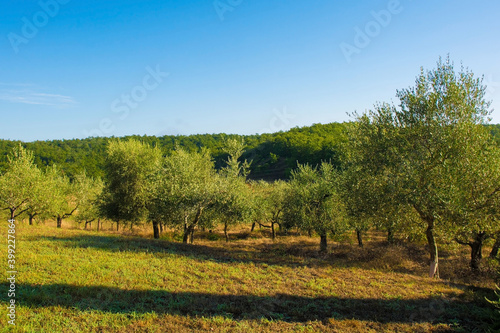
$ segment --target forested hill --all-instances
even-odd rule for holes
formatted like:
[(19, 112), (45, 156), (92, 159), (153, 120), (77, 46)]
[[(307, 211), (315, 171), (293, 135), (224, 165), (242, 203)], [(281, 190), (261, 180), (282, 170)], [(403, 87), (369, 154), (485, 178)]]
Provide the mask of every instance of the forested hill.
[[(239, 135), (209, 134), (182, 136), (129, 136), (124, 138), (136, 138), (146, 143), (160, 147), (167, 153), (178, 145), (193, 151), (205, 147), (210, 150), (218, 167), (223, 166), (227, 156), (223, 151), (224, 140), (230, 138), (244, 138), (247, 148), (242, 158), (252, 161), (250, 178), (271, 180), (288, 178), (291, 170), (299, 163), (308, 163), (312, 165), (316, 165), (323, 160), (330, 161), (334, 164), (339, 165), (340, 144), (346, 139), (346, 123), (331, 123), (329, 124), (315, 124), (311, 126), (295, 128), (288, 131), (269, 134), (241, 136)], [(60, 167), (71, 177), (84, 170), (91, 176), (98, 177), (103, 175), (103, 166), (105, 158), (107, 142), (114, 138), (97, 138), (65, 140), (39, 141), (21, 144), (35, 153), (35, 163), (42, 168), (56, 164)], [(0, 171), (4, 170), (7, 163), (7, 156), (19, 142), (7, 140), (0, 140)], [(488, 125), (492, 134), (500, 144), (500, 125)]]
[[(340, 143), (345, 139), (346, 123), (332, 123), (328, 124), (316, 124), (308, 127), (294, 128), (288, 131), (269, 134), (241, 136), (240, 135), (210, 134), (182, 136), (129, 136), (124, 138), (136, 138), (146, 143), (160, 147), (167, 153), (178, 145), (193, 151), (205, 147), (210, 150), (218, 167), (223, 166), (227, 156), (223, 151), (224, 139), (235, 138), (244, 138), (247, 147), (242, 159), (252, 160), (250, 178), (271, 180), (287, 178), (297, 162), (315, 165), (322, 160), (331, 160), (333, 164), (338, 164)], [(36, 164), (42, 168), (55, 164), (60, 167), (71, 177), (84, 170), (91, 176), (102, 176), (107, 143), (111, 138), (95, 138), (64, 140), (41, 141), (22, 143), (26, 148), (34, 152)], [(5, 169), (8, 155), (19, 142), (7, 140), (0, 140), (0, 172)]]
[(500, 124), (495, 124), (497, 125), (487, 125), (487, 126), (490, 130), (491, 134), (492, 134), (496, 141), (500, 146)]

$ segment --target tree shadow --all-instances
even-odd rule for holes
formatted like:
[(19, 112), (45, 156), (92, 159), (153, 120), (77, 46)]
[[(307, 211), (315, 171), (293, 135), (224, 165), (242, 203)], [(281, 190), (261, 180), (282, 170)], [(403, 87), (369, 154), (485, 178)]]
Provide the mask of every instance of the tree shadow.
[[(56, 243), (60, 246), (72, 248), (92, 248), (110, 252), (125, 252), (180, 255), (196, 260), (203, 261), (208, 260), (223, 263), (245, 263), (264, 264), (272, 266), (297, 267), (322, 267), (333, 266), (346, 268), (353, 267), (378, 270), (384, 272), (390, 271), (398, 273), (420, 276), (427, 276), (428, 255), (424, 248), (413, 244), (400, 244), (390, 245), (383, 242), (374, 242), (362, 248), (353, 245), (339, 244), (330, 246), (330, 252), (326, 254), (319, 253), (317, 242), (298, 242), (294, 243), (272, 242), (232, 242), (228, 243), (214, 242), (214, 246), (203, 244), (187, 244), (160, 239), (154, 239), (129, 236), (90, 235), (66, 236), (33, 236), (26, 238), (30, 241), (45, 240)], [(411, 261), (411, 265), (406, 264)]]
[(207, 260), (219, 262), (238, 263), (256, 263), (294, 267), (309, 266), (310, 262), (304, 260), (305, 256), (309, 259), (314, 260), (314, 266), (325, 266), (330, 264), (326, 261), (322, 260), (325, 256), (319, 254), (317, 250), (311, 251), (306, 251), (300, 255), (286, 255), (286, 244), (268, 244), (264, 243), (254, 244), (238, 244), (232, 243), (232, 246), (211, 246), (196, 244), (187, 244), (168, 241), (134, 237), (90, 235), (80, 235), (75, 237), (41, 236), (28, 237), (29, 241), (46, 240), (59, 244), (60, 246), (72, 248), (92, 248), (112, 252), (132, 252), (163, 253), (186, 256), (198, 260)]
[[(17, 285), (16, 304), (32, 308), (57, 306), (87, 311), (99, 311), (124, 314), (137, 314), (152, 313), (191, 316), (221, 316), (237, 320), (246, 319), (260, 319), (264, 318), (289, 322), (325, 321), (333, 318), (337, 320), (350, 319), (383, 323), (405, 323), (422, 322), (450, 324), (458, 324), (463, 328), (476, 328), (491, 324), (495, 314), (491, 308), (475, 303), (453, 300), (455, 295), (447, 295), (443, 297), (404, 300), (400, 299), (363, 299), (332, 297), (319, 297), (313, 298), (281, 294), (270, 296), (236, 295), (222, 295), (201, 293), (171, 292), (164, 290), (128, 290), (104, 286), (78, 286), (63, 284), (37, 285), (21, 283)], [(0, 300), (7, 303), (7, 292), (2, 292)], [(8, 284), (2, 282), (1, 289), (8, 290)]]

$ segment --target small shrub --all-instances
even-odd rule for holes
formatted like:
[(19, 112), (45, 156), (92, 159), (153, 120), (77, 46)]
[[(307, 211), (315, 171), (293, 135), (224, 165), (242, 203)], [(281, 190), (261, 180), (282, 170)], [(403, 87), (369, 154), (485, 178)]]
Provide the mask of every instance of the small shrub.
[(164, 233), (160, 235), (160, 239), (163, 240), (170, 242), (173, 242), (175, 240), (172, 234), (170, 233)]
[(218, 234), (214, 233), (208, 233), (206, 236), (207, 239), (211, 241), (216, 241), (220, 240), (221, 237)]
[(173, 240), (177, 242), (182, 242), (183, 240), (183, 235), (181, 233), (175, 232), (172, 237)]

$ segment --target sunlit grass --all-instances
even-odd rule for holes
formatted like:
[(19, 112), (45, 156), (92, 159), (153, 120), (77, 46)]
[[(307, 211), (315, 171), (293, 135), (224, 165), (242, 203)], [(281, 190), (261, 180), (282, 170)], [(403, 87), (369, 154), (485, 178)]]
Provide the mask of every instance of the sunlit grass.
[[(493, 308), (483, 300), (490, 291), (494, 281), (485, 281), (480, 290), (466, 284), (425, 278), (426, 264), (404, 255), (404, 247), (392, 247), (381, 254), (382, 248), (367, 248), (362, 250), (350, 245), (333, 247), (329, 255), (318, 255), (317, 240), (304, 237), (282, 237), (275, 243), (266, 238), (247, 238), (226, 243), (222, 241), (198, 240), (193, 246), (136, 236), (126, 236), (115, 233), (53, 228), (49, 226), (27, 226), (20, 223), (17, 232), (17, 278), (18, 290), (17, 325), (14, 329), (7, 324), (6, 307), (7, 302), (6, 283), (2, 284), (1, 297), (0, 324), (4, 331), (27, 332), (85, 332), (242, 331), (290, 331), (295, 332), (338, 331), (347, 332), (392, 331), (397, 332), (462, 330), (467, 331), (477, 327), (480, 331), (491, 323)], [(1, 226), (0, 230), (5, 236), (7, 227)]]

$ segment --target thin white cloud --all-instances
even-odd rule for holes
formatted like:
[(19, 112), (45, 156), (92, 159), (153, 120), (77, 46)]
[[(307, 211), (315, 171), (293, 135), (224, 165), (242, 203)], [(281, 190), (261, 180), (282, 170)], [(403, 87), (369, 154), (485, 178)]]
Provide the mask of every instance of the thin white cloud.
[(0, 86), (17, 87), (33, 87), (34, 85), (30, 83), (10, 83), (0, 82)]
[(65, 108), (73, 106), (77, 103), (72, 97), (58, 94), (53, 94), (36, 91), (33, 89), (18, 89), (21, 87), (30, 87), (33, 85), (25, 84), (27, 85), (19, 84), (6, 84), (0, 82), (0, 101), (4, 101), (12, 103), (23, 104), (38, 105), (51, 106)]

